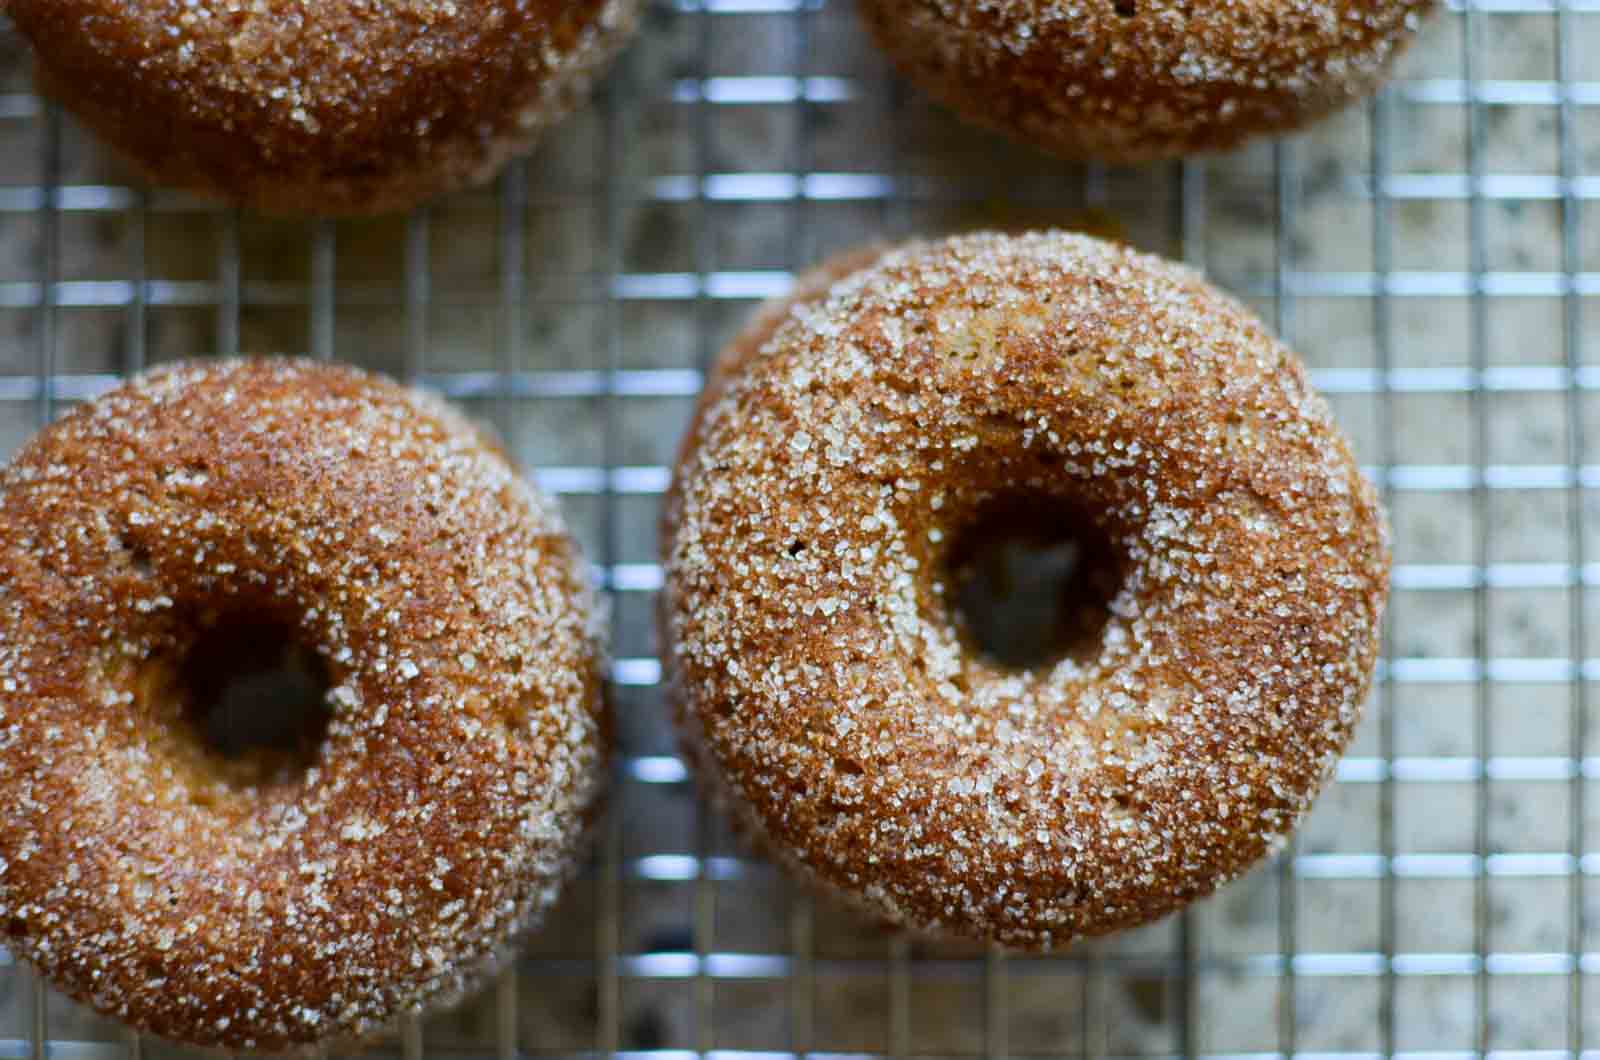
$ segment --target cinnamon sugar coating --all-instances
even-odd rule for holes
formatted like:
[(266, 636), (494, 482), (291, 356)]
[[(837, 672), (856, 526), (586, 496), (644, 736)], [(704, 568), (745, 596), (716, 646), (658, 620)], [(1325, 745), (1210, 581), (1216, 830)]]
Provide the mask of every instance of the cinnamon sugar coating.
[[(668, 665), (689, 750), (763, 843), (813, 881), (892, 922), (1036, 950), (1150, 921), (1208, 893), (1276, 847), (1304, 813), (1350, 738), (1374, 667), (1389, 564), (1387, 533), (1375, 496), (1296, 358), (1244, 309), (1181, 266), (1085, 237), (1048, 232), (1024, 236), (972, 235), (855, 257), (811, 275), (789, 302), (768, 307), (725, 353), (682, 451), (663, 521)], [(1069, 502), (1107, 534), (1123, 565), (1104, 631), (1089, 653), (1020, 673), (989, 662), (964, 642), (947, 602), (951, 545), (995, 497)]]
[(580, 102), (637, 22), (639, 0), (12, 0), (9, 15), (34, 45), (40, 84), (155, 180), (279, 214), (360, 214), (402, 209), (446, 190), (489, 179), (507, 159)]
[[(596, 620), (580, 560), (556, 513), (471, 424), (433, 399), (350, 369), (286, 360), (199, 362), (142, 376), (46, 428), (0, 475), (0, 941), (73, 997), (147, 1032), (208, 1047), (279, 1050), (362, 1037), (421, 1005), (445, 1001), (493, 970), (515, 932), (536, 922), (572, 870), (602, 786), (606, 734)], [(270, 615), (284, 622), (329, 671), (329, 728), (302, 774), (243, 771), (201, 742), (171, 683), (174, 667), (212, 624)]]
[(905, 75), (964, 118), (1061, 156), (1131, 162), (1233, 148), (1252, 136), (1290, 132), (1374, 90), (1435, 0), (1081, 0), (862, 0), (862, 10), (873, 35)]

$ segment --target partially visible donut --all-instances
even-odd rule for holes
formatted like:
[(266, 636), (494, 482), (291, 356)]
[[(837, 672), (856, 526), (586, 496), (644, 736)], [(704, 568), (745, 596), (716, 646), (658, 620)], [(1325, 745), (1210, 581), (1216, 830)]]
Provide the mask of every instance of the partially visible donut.
[(221, 0), (9, 0), (9, 15), (34, 46), (40, 85), (156, 181), (278, 214), (365, 214), (401, 209), (456, 187), (482, 182), (580, 101), (635, 25), (642, 0), (264, 0), (249, 4)]
[[(68, 994), (140, 1029), (197, 1045), (268, 1051), (359, 1037), (424, 1004), (443, 1003), (492, 970), (515, 932), (536, 923), (572, 870), (603, 783), (605, 732), (597, 622), (580, 560), (557, 515), (477, 429), (433, 399), (352, 370), (300, 361), (199, 362), (146, 375), (67, 415), (27, 444), (0, 476), (0, 940)], [(295, 763), (266, 748), (229, 759), (201, 738), (189, 673), (212, 632), (235, 623), (245, 636), (275, 626), (326, 671), (328, 722)]]
[[(689, 751), (766, 846), (821, 886), (892, 922), (1036, 950), (1147, 922), (1211, 891), (1277, 846), (1305, 811), (1352, 734), (1374, 664), (1387, 588), (1388, 538), (1374, 494), (1294, 356), (1241, 307), (1180, 266), (1085, 237), (1050, 233), (1013, 237), (985, 234), (906, 246), (814, 274), (787, 304), (770, 307), (730, 347), (708, 386), (679, 460), (664, 516), (666, 655)], [(1004, 501), (1009, 512), (1072, 510), (1107, 538), (1117, 576), (1101, 632), (1080, 650), (1031, 669), (1007, 669), (976, 651), (947, 599), (964, 532)]]
[(862, 0), (862, 10), (875, 38), (905, 75), (964, 118), (1060, 156), (1126, 163), (1233, 148), (1252, 136), (1287, 133), (1373, 91), (1436, 0), (1094, 0), (1072, 5), (1043, 0)]

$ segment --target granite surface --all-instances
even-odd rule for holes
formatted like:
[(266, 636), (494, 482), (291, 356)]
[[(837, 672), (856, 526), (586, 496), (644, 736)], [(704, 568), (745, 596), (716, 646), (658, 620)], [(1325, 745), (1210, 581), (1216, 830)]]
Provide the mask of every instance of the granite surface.
[[(1589, 208), (1600, 159), (1600, 14), (1505, 0), (1435, 16), (1384, 96), (1292, 139), (1190, 164), (1111, 170), (1058, 163), (961, 126), (894, 81), (843, 3), (685, 3), (658, 7), (600, 100), (566, 124), (498, 186), (441, 200), (420, 216), (318, 225), (229, 214), (161, 189), (143, 190), (92, 139), (62, 120), (56, 168), (68, 193), (54, 228), (63, 307), (48, 315), (35, 306), (51, 227), (32, 206), (50, 141), (19, 42), (0, 32), (0, 456), (36, 429), (40, 407), (24, 389), (45, 362), (65, 374), (56, 412), (98, 373), (222, 350), (307, 351), (329, 336), (337, 356), (391, 372), (516, 372), (556, 393), (468, 402), (557, 487), (574, 528), (597, 561), (652, 564), (657, 484), (693, 401), (691, 375), (787, 271), (861, 240), (984, 226), (1062, 225), (1099, 231), (1197, 263), (1264, 313), (1308, 359), (1365, 462), (1388, 475), (1398, 575), (1388, 639), (1395, 678), (1375, 693), (1349, 763), (1300, 833), (1295, 863), (1266, 865), (1176, 921), (1039, 960), (898, 939), (799, 893), (698, 805), (689, 784), (622, 780), (596, 862), (500, 989), (424, 1022), (424, 1046), (486, 1054), (512, 1042), (533, 1054), (601, 1049), (1071, 1055), (1489, 1049), (1566, 1049), (1576, 1016), (1571, 954), (1588, 953), (1586, 1045), (1600, 1048), (1600, 884), (1576, 889), (1569, 854), (1600, 856), (1600, 790), (1574, 799), (1571, 755), (1600, 756), (1600, 694), (1568, 681), (1568, 660), (1600, 657), (1600, 601), (1593, 567), (1576, 586), (1572, 566), (1600, 557), (1600, 399), (1592, 373), (1573, 394), (1561, 366), (1600, 363), (1600, 210)], [(617, 690), (625, 755), (672, 755), (657, 690), (645, 683)], [(647, 662), (655, 653), (649, 576), (614, 599), (616, 654)], [(23, 970), (0, 965), (0, 1057), (26, 1055), (33, 982)], [(51, 1039), (123, 1047), (120, 1028), (52, 995), (45, 1006)], [(640, 470), (609, 496), (569, 469), (609, 464)], [(148, 305), (127, 305), (125, 282), (150, 280)], [(611, 365), (627, 373), (611, 398), (594, 372)], [(1557, 82), (1563, 65), (1576, 90), (1564, 114)], [(1572, 486), (1571, 452), (1588, 471)], [(798, 73), (812, 103), (794, 103)]]

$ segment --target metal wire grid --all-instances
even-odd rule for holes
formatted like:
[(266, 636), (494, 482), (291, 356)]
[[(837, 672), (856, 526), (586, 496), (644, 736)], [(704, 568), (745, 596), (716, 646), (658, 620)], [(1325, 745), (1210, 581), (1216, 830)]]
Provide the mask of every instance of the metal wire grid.
[[(397, 233), (401, 295), (349, 269), (345, 230), (323, 222), (302, 233), (303, 276), (256, 282), (247, 218), (73, 168), (70, 125), (0, 69), (0, 134), (30, 142), (31, 174), (0, 186), (0, 251), (22, 247), (20, 272), (0, 272), (0, 312), (23, 321), (12, 356), (0, 350), (0, 451), (59, 412), (167, 353), (151, 348), (154, 315), (184, 309), (206, 313), (215, 352), (239, 351), (252, 313), (277, 310), (303, 319), (303, 347), (321, 356), (353, 353), (470, 403), (509, 432), (562, 407), (597, 421), (598, 448), (566, 464), (518, 442), (546, 487), (564, 496), (618, 613), (616, 681), (625, 716), (617, 802), (569, 910), (463, 1019), (407, 1022), (390, 1047), (403, 1055), (611, 1055), (769, 1060), (790, 1056), (1088, 1055), (1600, 1057), (1600, 910), (1589, 908), (1600, 852), (1589, 792), (1600, 777), (1588, 685), (1600, 677), (1585, 607), (1600, 571), (1588, 557), (1584, 504), (1600, 473), (1582, 430), (1600, 367), (1586, 362), (1584, 300), (1600, 293), (1585, 242), (1583, 203), (1600, 195), (1600, 177), (1585, 172), (1580, 132), (1600, 93), (1579, 67), (1599, 45), (1597, 0), (1457, 0), (1440, 19), (1459, 39), (1455, 67), (1403, 79), (1353, 118), (1366, 152), (1342, 173), (1340, 194), (1364, 211), (1369, 268), (1307, 267), (1303, 238), (1332, 239), (1332, 225), (1304, 226), (1316, 139), (1287, 141), (1228, 160), (1134, 172), (1060, 166), (1001, 153), (991, 170), (917, 165), (904, 127), (936, 118), (868, 59), (839, 58), (839, 0), (663, 0), (634, 55), (585, 117), (484, 195), (459, 197), (493, 219), (491, 282), (464, 286), (439, 279), (440, 249), (473, 237), (451, 202), (410, 215)], [(788, 888), (691, 803), (685, 771), (660, 736), (648, 600), (661, 581), (644, 531), (667, 476), (664, 460), (638, 460), (639, 437), (659, 430), (642, 408), (686, 410), (719, 339), (754, 300), (785, 290), (795, 270), (859, 237), (904, 235), (982, 216), (996, 193), (1009, 197), (1000, 220), (1115, 215), (1138, 242), (1190, 260), (1262, 307), (1290, 342), (1323, 344), (1317, 319), (1331, 304), (1343, 330), (1362, 334), (1369, 364), (1315, 356), (1317, 384), (1358, 421), (1361, 453), (1396, 512), (1434, 503), (1469, 524), (1464, 554), (1420, 555), (1401, 532), (1391, 644), (1404, 643), (1416, 602), (1455, 600), (1468, 617), (1467, 650), (1386, 652), (1367, 728), (1325, 802), (1353, 793), (1360, 811), (1334, 813), (1335, 826), (1203, 908), (1151, 931), (1042, 960), (882, 938)], [(162, 1053), (52, 996), (0, 950), (0, 1059)], [(1501, 264), (1491, 249), (1491, 209), (1549, 203), (1558, 211), (1553, 268)], [(1492, 635), (1501, 593), (1556, 593), (1566, 651), (1502, 652)], [(1496, 461), (1496, 401), (1528, 399), (1565, 421), (1555, 459)], [(1488, 20), (1505, 16), (1540, 25), (1553, 43), (1550, 77), (1489, 78)], [(1564, 805), (1562, 841), (1525, 849), (1494, 831), (1500, 792), (1555, 789)], [(1492, 515), (1507, 497), (1562, 497), (1560, 542), (1504, 559)], [(1541, 753), (1496, 753), (1510, 696), (1563, 699), (1565, 733)], [(1402, 318), (1415, 303), (1465, 307), (1465, 356), (1416, 365)], [(1461, 165), (1401, 172), (1400, 112), (1463, 123)], [(1506, 172), (1489, 117), (1549, 111), (1554, 165)], [(1404, 213), (1464, 205), (1466, 261), (1417, 263)], [(151, 248), (163, 229), (196, 217), (210, 225), (209, 277), (168, 276)], [(1508, 940), (1498, 888), (1557, 883), (1554, 934)], [(1453, 459), (1415, 460), (1408, 436), (1434, 397), (1465, 413), (1467, 448)], [(1468, 793), (1469, 842), (1429, 846), (1400, 834), (1439, 791)], [(1460, 746), (1409, 748), (1405, 726), (1433, 709), (1433, 689), (1463, 696)], [(1509, 357), (1490, 316), (1497, 306), (1528, 300), (1559, 305), (1546, 331), (1518, 336), (1536, 355)], [(640, 267), (641, 208), (681, 217), (686, 256), (671, 267)], [(126, 268), (71, 267), (77, 222), (116, 218)], [(572, 368), (553, 367), (540, 314), (586, 305), (587, 348)], [(1431, 914), (1461, 929), (1457, 946), (1419, 946), (1416, 889), (1469, 888), (1469, 900)], [(450, 310), (493, 320), (482, 358), (440, 355), (434, 318)], [(881, 142), (854, 141), (871, 162), (841, 165), (821, 146), (836, 115), (865, 105)], [(395, 357), (341, 339), (342, 317), (392, 307), (402, 316)], [(570, 210), (588, 218), (586, 248), (554, 251), (526, 235), (531, 215)], [(1350, 925), (1351, 944), (1330, 945), (1322, 886), (1358, 889), (1371, 922)], [(1265, 202), (1266, 255), (1253, 260), (1219, 206), (1227, 195)], [(776, 217), (781, 261), (726, 263), (728, 235)], [(657, 336), (627, 323), (639, 305), (691, 336), (692, 359), (643, 356)], [(691, 160), (621, 164), (663, 112)], [(99, 364), (69, 324), (109, 312), (122, 322)], [(753, 150), (724, 159), (727, 115), (767, 114)], [(560, 153), (588, 152), (588, 177), (566, 184), (539, 176)], [(988, 157), (994, 142), (939, 124), (932, 138)], [(1507, 1019), (1503, 996), (1539, 1015), (1533, 1033)], [(673, 802), (688, 809), (677, 833), (650, 809)], [(579, 983), (575, 1015), (543, 1003)], [(22, 51), (0, 29), (0, 59)], [(730, 932), (729, 913), (756, 927)]]

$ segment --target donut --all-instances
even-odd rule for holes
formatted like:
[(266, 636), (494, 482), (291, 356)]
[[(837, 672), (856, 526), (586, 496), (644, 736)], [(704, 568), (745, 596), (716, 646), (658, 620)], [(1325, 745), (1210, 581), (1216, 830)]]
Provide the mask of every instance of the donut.
[[(433, 399), (357, 371), (312, 362), (241, 360), (191, 363), (145, 375), (70, 413), (27, 443), (0, 475), (0, 941), (68, 995), (143, 1031), (199, 1046), (279, 1051), (365, 1038), (406, 1012), (444, 1004), (496, 969), (516, 933), (536, 923), (573, 869), (601, 790), (607, 733), (595, 612), (577, 552), (553, 510), (474, 426)], [(281, 713), (281, 699), (205, 700), (231, 677), (229, 659), (258, 660), (292, 655), (322, 678), (321, 722), (274, 744), (229, 748), (207, 739), (208, 712), (243, 703)]]
[(1093, 0), (1083, 6), (1027, 0), (861, 0), (861, 9), (874, 38), (906, 77), (965, 119), (1063, 157), (1129, 163), (1234, 148), (1250, 137), (1290, 132), (1374, 90), (1435, 0), (1252, 0), (1246, 3), (1196, 0)]
[[(1387, 530), (1374, 494), (1300, 364), (1248, 311), (1179, 265), (1084, 236), (1049, 232), (1016, 236), (977, 234), (854, 255), (802, 280), (792, 298), (765, 310), (725, 351), (701, 400), (675, 469), (663, 516), (665, 666), (688, 756), (756, 841), (815, 885), (894, 925), (1036, 951), (1149, 922), (1211, 891), (1281, 845), (1332, 771), (1357, 722), (1377, 653), (1389, 561)], [(1018, 526), (1100, 539), (1099, 579), (1110, 582), (1096, 625), (1033, 666), (1004, 664), (979, 649), (952, 596), (975, 529), (995, 539)]]
[(642, 0), (275, 0), (245, 5), (229, 0), (10, 0), (9, 16), (33, 46), (39, 85), (153, 180), (253, 208), (282, 214), (369, 214), (405, 208), (448, 190), (484, 181), (578, 103), (635, 26)]

